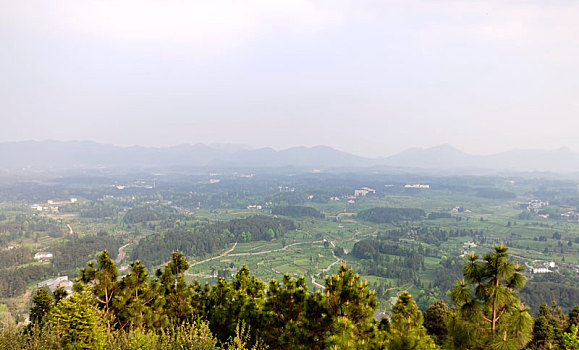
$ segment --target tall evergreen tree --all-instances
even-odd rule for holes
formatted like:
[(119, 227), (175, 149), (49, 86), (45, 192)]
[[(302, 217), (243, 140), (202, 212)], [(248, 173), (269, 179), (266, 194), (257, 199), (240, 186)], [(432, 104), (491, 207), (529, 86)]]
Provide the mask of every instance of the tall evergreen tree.
[(355, 274), (353, 270), (346, 267), (346, 265), (342, 264), (337, 274), (326, 278), (325, 298), (327, 305), (327, 313), (333, 323), (330, 329), (331, 335), (328, 340), (331, 345), (340, 344), (345, 344), (345, 339), (348, 338), (348, 343), (354, 344), (359, 340), (367, 338), (374, 330), (372, 322), (372, 318), (377, 306), (377, 300), (375, 292), (369, 289), (367, 282), (361, 280), (358, 274)]
[(306, 301), (309, 295), (307, 291), (307, 283), (303, 276), (296, 280), (292, 278), (289, 274), (285, 274), (283, 278), (283, 283), (281, 286), (275, 279), (270, 282), (264, 307), (263, 315), (265, 326), (262, 333), (262, 337), (272, 348), (281, 349), (293, 349), (303, 347), (307, 342), (309, 332), (304, 326), (306, 307)]
[(561, 308), (555, 303), (550, 307), (546, 304), (542, 304), (539, 309), (537, 316), (534, 321), (533, 334), (533, 338), (530, 344), (531, 349), (558, 349), (561, 342), (562, 334), (566, 327), (567, 326), (566, 317), (563, 313)]
[(51, 319), (61, 333), (63, 345), (67, 348), (76, 349), (104, 349), (104, 330), (99, 318), (99, 312), (96, 306), (92, 293), (89, 291), (81, 291), (73, 294), (70, 298), (62, 299), (51, 312)]
[(182, 252), (177, 251), (173, 252), (171, 261), (166, 265), (163, 271), (157, 269), (157, 276), (159, 280), (165, 301), (164, 307), (166, 316), (174, 323), (179, 324), (186, 321), (191, 322), (193, 319), (191, 302), (193, 293), (192, 287), (186, 281), (184, 276), (189, 267), (189, 265)]
[(449, 308), (444, 301), (438, 301), (432, 305), (425, 311), (424, 316), (424, 325), (427, 330), (428, 334), (430, 334), (437, 344), (440, 345), (444, 343), (448, 331), (447, 328), (447, 323), (450, 312)]
[[(259, 325), (263, 324), (263, 314), (262, 310), (265, 299), (265, 283), (251, 274), (247, 266), (243, 265), (237, 273), (232, 281), (228, 282), (224, 279), (220, 278), (217, 283), (211, 290), (209, 294), (209, 302), (207, 308), (207, 314), (211, 328), (214, 333), (219, 339), (226, 340), (234, 333), (239, 321), (249, 325)], [(252, 341), (255, 341), (258, 327), (250, 328)]]
[(41, 288), (36, 291), (32, 299), (33, 306), (31, 307), (29, 317), (30, 321), (33, 326), (41, 325), (54, 306), (54, 300), (46, 288)]
[(113, 307), (113, 299), (118, 289), (118, 271), (115, 262), (111, 259), (108, 251), (104, 250), (97, 258), (97, 268), (93, 262), (89, 262), (86, 268), (81, 269), (79, 280), (80, 284), (75, 285), (77, 289), (89, 288), (97, 302), (98, 307), (104, 310), (104, 317), (110, 331), (113, 317), (112, 311)]
[(423, 324), (423, 316), (418, 307), (408, 292), (403, 292), (399, 297), (392, 311), (392, 320), (390, 326), (390, 334), (387, 341), (387, 348), (391, 350), (411, 350), (434, 349), (438, 348), (433, 340), (429, 337)]
[(130, 264), (131, 269), (129, 273), (120, 280), (119, 285), (119, 291), (115, 299), (115, 306), (117, 322), (121, 328), (130, 327), (128, 328), (158, 327), (167, 325), (167, 316), (162, 312), (165, 300), (161, 293), (160, 285), (157, 280), (149, 284), (149, 275), (145, 267), (139, 260)]
[[(531, 338), (533, 321), (526, 308), (521, 304), (517, 292), (525, 283), (525, 278), (522, 273), (524, 268), (517, 263), (508, 259), (508, 248), (502, 245), (495, 245), (494, 250), (484, 256), (482, 260), (474, 252), (467, 257), (467, 261), (463, 268), (464, 279), (458, 282), (451, 292), (451, 297), (458, 310), (458, 317), (452, 319), (453, 343), (457, 345), (456, 340), (461, 339), (466, 342), (458, 346), (466, 348), (483, 348), (491, 345), (498, 348), (522, 349)], [(459, 324), (465, 322), (465, 327)]]
[(568, 331), (570, 331), (572, 325), (579, 325), (579, 305), (577, 305), (571, 310), (568, 316), (567, 332)]

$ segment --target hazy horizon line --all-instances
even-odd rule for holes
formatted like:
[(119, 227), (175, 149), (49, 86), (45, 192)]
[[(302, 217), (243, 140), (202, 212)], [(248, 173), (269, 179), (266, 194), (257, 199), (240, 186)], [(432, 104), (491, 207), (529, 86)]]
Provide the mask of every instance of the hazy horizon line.
[(224, 148), (228, 147), (249, 150), (271, 149), (277, 152), (298, 148), (310, 148), (327, 147), (340, 152), (368, 159), (376, 159), (385, 158), (397, 155), (410, 150), (428, 150), (447, 147), (455, 150), (470, 156), (487, 156), (516, 151), (548, 151), (567, 150), (573, 152), (578, 152), (565, 145), (553, 148), (515, 148), (505, 149), (497, 152), (481, 153), (474, 153), (465, 151), (459, 147), (447, 142), (430, 146), (413, 146), (388, 154), (377, 156), (367, 156), (326, 144), (306, 145), (294, 145), (289, 147), (259, 146), (242, 143), (226, 143), (204, 142), (179, 143), (168, 145), (123, 144), (104, 142), (96, 140), (83, 139), (70, 139), (66, 140), (48, 139), (25, 139), (23, 140), (0, 141), (2, 143), (50, 142), (61, 143), (92, 143), (100, 145), (111, 146), (122, 148), (130, 148), (134, 147), (160, 149), (166, 149), (175, 148), (183, 146), (193, 146), (200, 145), (217, 148)]

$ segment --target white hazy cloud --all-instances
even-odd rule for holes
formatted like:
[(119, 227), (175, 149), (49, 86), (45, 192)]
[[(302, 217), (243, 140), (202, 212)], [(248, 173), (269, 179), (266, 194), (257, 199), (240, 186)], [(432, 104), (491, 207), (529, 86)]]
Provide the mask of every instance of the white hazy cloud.
[(31, 139), (87, 139), (123, 145), (136, 144), (162, 146), (183, 143), (238, 143), (279, 148), (323, 144), (364, 155), (387, 155), (410, 147), (450, 143), (472, 153), (488, 153), (513, 148), (552, 148), (567, 146), (579, 151), (579, 139), (574, 136), (579, 126), (579, 66), (579, 3), (570, 1), (369, 1), (281, 1), (196, 1), (20, 0), (0, 2), (0, 114), (4, 127), (0, 129), (0, 141)]

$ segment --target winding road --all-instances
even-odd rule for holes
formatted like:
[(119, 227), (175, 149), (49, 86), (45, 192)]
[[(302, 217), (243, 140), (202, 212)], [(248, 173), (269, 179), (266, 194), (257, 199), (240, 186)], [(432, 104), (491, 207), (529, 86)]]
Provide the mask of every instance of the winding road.
[(269, 250), (257, 252), (249, 252), (241, 253), (229, 254), (230, 257), (256, 255), (266, 254), (276, 252), (285, 251), (290, 247), (303, 244), (310, 244), (323, 243), (323, 239), (319, 241), (299, 242), (294, 243), (283, 247), (278, 249)]
[(226, 256), (233, 251), (236, 247), (238, 243), (236, 242), (235, 242), (232, 248), (225, 252), (217, 256), (210, 258), (197, 262), (190, 264), (190, 267), (205, 263), (213, 260), (221, 258)]
[(119, 246), (117, 257), (114, 262), (118, 265), (125, 259), (126, 255), (124, 249), (132, 244), (133, 243), (128, 243), (124, 245), (120, 247)]
[[(283, 251), (287, 251), (288, 248), (299, 245), (310, 244), (316, 244), (323, 243), (325, 240), (318, 240), (316, 241), (298, 242), (287, 245), (281, 248), (262, 251), (256, 252), (251, 252), (237, 253), (231, 254), (237, 246), (237, 241), (232, 248), (222, 253), (222, 254), (193, 263), (189, 266), (195, 266), (201, 264), (206, 263), (210, 261), (228, 256), (229, 257), (233, 257), (255, 255), (260, 255)], [(332, 255), (335, 260), (325, 268), (315, 275), (311, 275), (311, 282), (316, 288), (323, 289), (326, 287), (319, 283), (315, 281), (316, 276), (319, 278), (321, 274), (329, 272), (332, 267), (337, 264), (341, 262), (341, 259), (336, 256), (332, 249)], [(330, 241), (331, 247), (335, 247), (334, 242)], [(186, 274), (193, 276), (198, 274)], [(271, 269), (277, 273), (282, 273)]]
[[(310, 241), (296, 242), (277, 249), (272, 249), (260, 251), (250, 251), (237, 253), (233, 253), (237, 245), (237, 241), (232, 248), (216, 256), (205, 259), (191, 264), (191, 267), (209, 262), (218, 259), (226, 257), (236, 257), (261, 255), (279, 252), (287, 251), (289, 248), (300, 245), (311, 245), (324, 243), (326, 240), (318, 240), (314, 241)], [(325, 274), (326, 274), (336, 265), (342, 262), (340, 258), (336, 256), (332, 248), (332, 256), (335, 260), (326, 267), (318, 270), (318, 272), (311, 275), (311, 282), (314, 287), (322, 290), (326, 289), (324, 285), (316, 281), (316, 279), (323, 279)], [(339, 242), (358, 241), (366, 237), (373, 236), (377, 236), (378, 232), (374, 230), (373, 232), (362, 234), (357, 232), (348, 238), (338, 239)], [(337, 244), (332, 240), (327, 240), (331, 245), (334, 249)], [(284, 274), (283, 273), (272, 268), (274, 273)], [(260, 247), (256, 247), (251, 250), (257, 250)], [(370, 225), (368, 228), (373, 229)]]

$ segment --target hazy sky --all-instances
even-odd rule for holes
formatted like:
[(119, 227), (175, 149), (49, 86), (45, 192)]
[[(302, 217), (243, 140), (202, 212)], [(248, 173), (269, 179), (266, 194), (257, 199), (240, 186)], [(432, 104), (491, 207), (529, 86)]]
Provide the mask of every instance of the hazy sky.
[(5, 0), (0, 1), (0, 141), (37, 140), (89, 140), (120, 145), (166, 146), (187, 143), (238, 143), (258, 147), (270, 146), (278, 149), (301, 145), (327, 145), (364, 156), (386, 156), (410, 147), (429, 147), (447, 142), (469, 153), (490, 153), (515, 148), (557, 148), (565, 145), (579, 152), (579, 2), (558, 0), (532, 1), (434, 1), (391, 1), (213, 0), (209, 1)]

